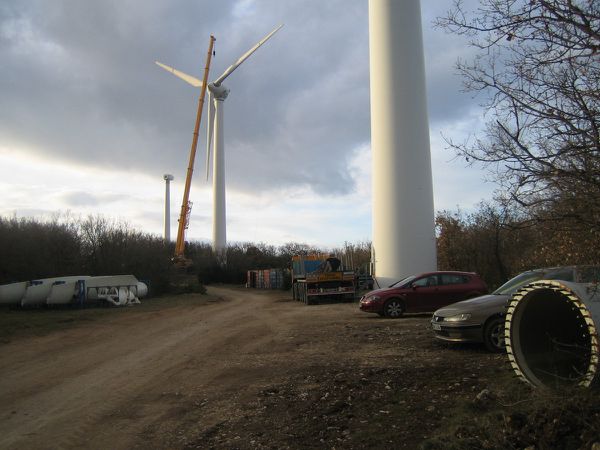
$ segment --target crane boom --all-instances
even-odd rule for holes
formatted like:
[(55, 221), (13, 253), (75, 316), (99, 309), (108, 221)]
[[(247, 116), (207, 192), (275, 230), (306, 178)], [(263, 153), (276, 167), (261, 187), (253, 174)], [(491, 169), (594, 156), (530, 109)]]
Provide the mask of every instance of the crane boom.
[(209, 70), (214, 47), (215, 38), (211, 35), (207, 54), (206, 61), (199, 99), (196, 120), (193, 135), (185, 184), (181, 208), (178, 227), (174, 258), (175, 263), (180, 262), (185, 263), (186, 260), (184, 255), (185, 241), (185, 231), (188, 227), (191, 204), (189, 200), (189, 196), (199, 132), (199, 128), (201, 120), (205, 96), (207, 87)]

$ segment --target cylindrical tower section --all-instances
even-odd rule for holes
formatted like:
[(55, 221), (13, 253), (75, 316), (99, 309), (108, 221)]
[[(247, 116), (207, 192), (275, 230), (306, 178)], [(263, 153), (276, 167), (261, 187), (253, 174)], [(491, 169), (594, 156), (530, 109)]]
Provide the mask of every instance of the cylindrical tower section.
[(372, 176), (373, 196), (372, 216), (373, 224), (373, 251), (375, 275), (380, 285), (387, 285), (408, 275), (437, 269), (436, 257), (433, 196), (423, 49), (420, 6), (419, 0), (369, 0), (370, 95), (371, 107), (371, 142), (373, 166)]
[(600, 323), (600, 291), (597, 283), (577, 283), (553, 280), (541, 280), (523, 287), (513, 295), (507, 310), (505, 326), (505, 335), (508, 358), (516, 374), (525, 381), (539, 387), (561, 388), (578, 385), (586, 387), (596, 383), (599, 376), (600, 352), (598, 330)]
[(170, 242), (170, 182), (174, 179), (173, 175), (165, 174), (163, 178), (164, 178), (165, 182), (165, 195), (164, 218), (164, 238), (165, 242)]
[(214, 146), (213, 169), (213, 251), (219, 255), (226, 249), (226, 203), (225, 180), (225, 167), (223, 117), (224, 99), (219, 98), (215, 98)]

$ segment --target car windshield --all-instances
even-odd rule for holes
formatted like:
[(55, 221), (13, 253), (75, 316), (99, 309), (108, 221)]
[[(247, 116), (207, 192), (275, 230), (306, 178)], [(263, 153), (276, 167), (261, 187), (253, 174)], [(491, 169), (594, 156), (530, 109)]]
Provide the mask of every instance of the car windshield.
[(521, 287), (527, 284), (544, 278), (547, 273), (540, 271), (538, 272), (526, 272), (519, 275), (511, 279), (497, 289), (492, 293), (495, 295), (511, 295), (515, 292)]
[(417, 277), (413, 275), (404, 278), (388, 286), (389, 288), (396, 287), (401, 287), (416, 278)]

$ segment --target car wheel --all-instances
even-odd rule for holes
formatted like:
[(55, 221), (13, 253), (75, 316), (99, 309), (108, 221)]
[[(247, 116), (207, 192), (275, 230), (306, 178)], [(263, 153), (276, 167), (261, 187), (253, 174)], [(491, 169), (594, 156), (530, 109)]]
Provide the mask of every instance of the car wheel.
[(398, 299), (392, 299), (385, 303), (384, 308), (384, 316), (391, 318), (398, 318), (402, 316), (404, 312), (404, 305), (402, 301)]
[(505, 347), (504, 332), (504, 323), (505, 321), (503, 317), (496, 317), (488, 322), (485, 327), (483, 336), (484, 344), (487, 349), (492, 352), (499, 352), (503, 351)]

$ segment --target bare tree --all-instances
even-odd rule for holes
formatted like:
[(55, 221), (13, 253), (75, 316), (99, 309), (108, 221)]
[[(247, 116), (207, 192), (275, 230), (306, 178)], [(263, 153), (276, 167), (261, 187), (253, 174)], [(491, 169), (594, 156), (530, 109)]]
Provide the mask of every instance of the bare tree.
[(479, 7), (469, 14), (461, 0), (457, 0), (444, 18), (438, 18), (437, 25), (449, 32), (468, 36), (478, 53), (472, 61), (458, 60), (457, 67), (464, 78), (466, 91), (482, 94), (489, 118), (484, 136), (459, 143), (448, 141), (451, 147), (470, 162), (483, 163), (490, 171), (510, 200), (523, 207), (537, 220), (567, 220), (587, 227), (600, 228), (600, 2), (596, 0), (479, 0)]

